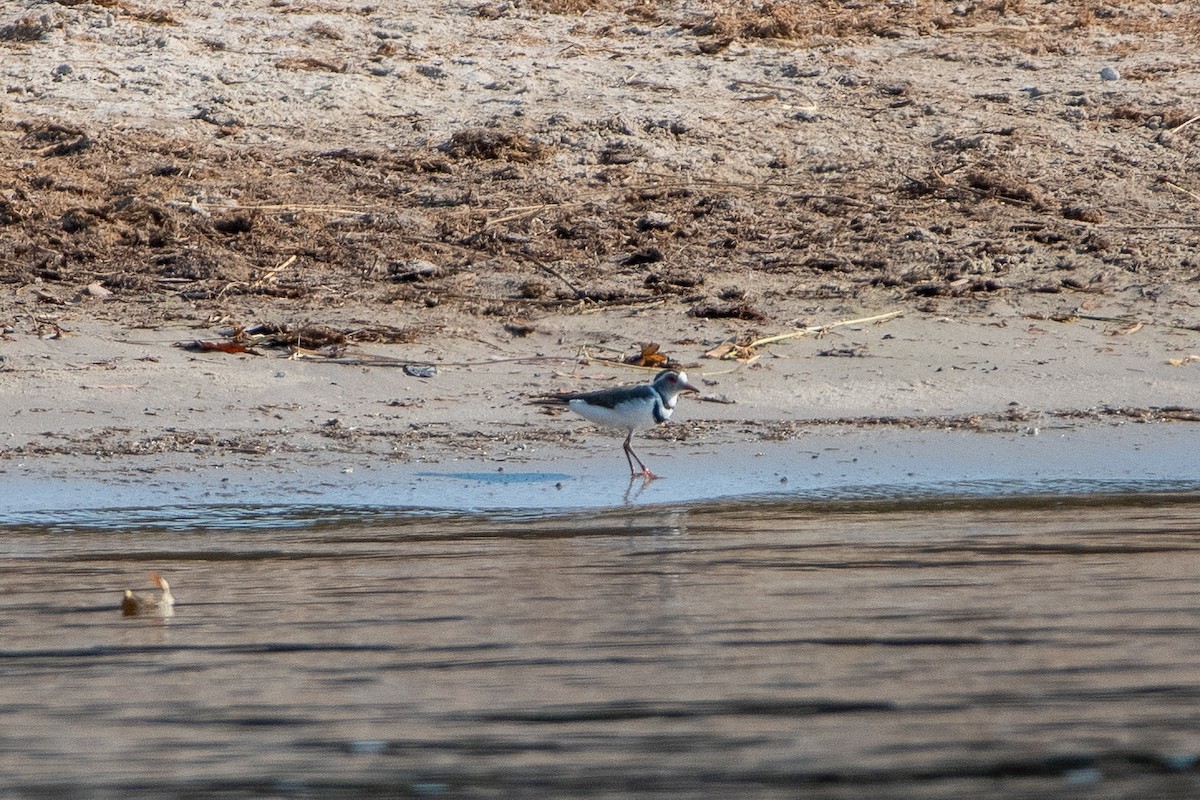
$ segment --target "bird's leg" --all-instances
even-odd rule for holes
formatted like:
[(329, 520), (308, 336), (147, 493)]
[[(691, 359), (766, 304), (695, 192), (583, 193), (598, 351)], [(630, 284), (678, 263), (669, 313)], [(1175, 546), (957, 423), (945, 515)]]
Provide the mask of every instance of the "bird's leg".
[[(633, 465), (633, 459), (635, 455), (632, 450), (631, 445), (632, 430), (629, 430), (623, 446), (631, 472), (631, 477), (638, 475)], [(639, 464), (641, 463), (639, 459)]]
[(632, 449), (631, 442), (633, 431), (630, 429), (624, 443), (624, 448), (631, 471), (631, 477), (637, 476), (638, 472), (633, 467), (634, 460), (640, 468), (642, 477), (648, 481), (656, 479), (659, 477), (648, 469)]

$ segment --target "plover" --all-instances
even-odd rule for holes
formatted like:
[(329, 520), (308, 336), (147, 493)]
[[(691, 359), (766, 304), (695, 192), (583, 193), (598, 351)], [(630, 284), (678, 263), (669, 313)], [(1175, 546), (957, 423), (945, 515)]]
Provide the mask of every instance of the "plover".
[(681, 393), (700, 391), (688, 382), (685, 372), (674, 370), (665, 370), (658, 373), (650, 384), (635, 386), (625, 386), (581, 393), (563, 393), (537, 400), (542, 403), (565, 403), (580, 416), (600, 426), (623, 430), (627, 433), (623, 446), (631, 472), (631, 478), (640, 475), (633, 463), (640, 467), (641, 476), (650, 481), (658, 477), (646, 467), (630, 445), (634, 430), (650, 428), (667, 421), (671, 417)]

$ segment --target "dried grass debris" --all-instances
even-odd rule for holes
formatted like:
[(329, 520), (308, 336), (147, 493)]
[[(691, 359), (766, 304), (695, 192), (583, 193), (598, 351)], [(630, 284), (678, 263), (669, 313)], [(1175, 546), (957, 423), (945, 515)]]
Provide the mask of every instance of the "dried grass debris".
[(760, 322), (764, 321), (768, 318), (764, 313), (754, 306), (748, 303), (726, 303), (704, 302), (692, 307), (688, 312), (688, 316), (707, 319), (735, 319)]
[(471, 128), (454, 133), (449, 140), (439, 146), (439, 150), (454, 160), (478, 159), (487, 160), (500, 160), (520, 163), (536, 161), (546, 155), (546, 148), (522, 134), (487, 128)]
[(50, 14), (36, 17), (30, 16), (19, 19), (14, 22), (0, 26), (0, 42), (29, 43), (43, 41), (54, 27)]

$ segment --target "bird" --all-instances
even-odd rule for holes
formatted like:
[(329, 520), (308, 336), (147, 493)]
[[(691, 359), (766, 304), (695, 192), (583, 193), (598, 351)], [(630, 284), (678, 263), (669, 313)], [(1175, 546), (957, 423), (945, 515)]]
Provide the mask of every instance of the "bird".
[(125, 589), (121, 607), (124, 616), (155, 615), (166, 617), (173, 616), (175, 600), (167, 580), (157, 573), (150, 573), (151, 582), (162, 591), (161, 596), (151, 593), (135, 594), (131, 589)]
[[(559, 393), (541, 398), (535, 402), (550, 404), (566, 403), (570, 409), (589, 421), (601, 426), (627, 431), (623, 446), (631, 472), (631, 478), (641, 475), (645, 480), (653, 480), (659, 477), (647, 468), (632, 448), (631, 441), (635, 430), (650, 428), (666, 422), (671, 416), (682, 393), (700, 393), (689, 381), (685, 372), (668, 368), (658, 373), (650, 384), (631, 386), (622, 386), (582, 393)], [(640, 473), (634, 466), (635, 462), (640, 469)]]

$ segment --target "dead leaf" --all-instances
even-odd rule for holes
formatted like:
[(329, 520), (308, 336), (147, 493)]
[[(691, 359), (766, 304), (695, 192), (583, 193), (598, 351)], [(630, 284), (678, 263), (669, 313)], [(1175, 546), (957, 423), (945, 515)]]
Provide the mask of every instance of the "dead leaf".
[(669, 360), (666, 355), (659, 352), (660, 347), (659, 343), (650, 342), (641, 344), (641, 350), (639, 354), (627, 357), (624, 361), (624, 363), (640, 366), (656, 368), (667, 364)]

